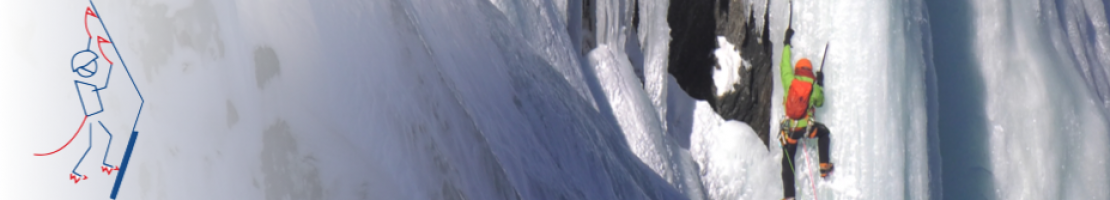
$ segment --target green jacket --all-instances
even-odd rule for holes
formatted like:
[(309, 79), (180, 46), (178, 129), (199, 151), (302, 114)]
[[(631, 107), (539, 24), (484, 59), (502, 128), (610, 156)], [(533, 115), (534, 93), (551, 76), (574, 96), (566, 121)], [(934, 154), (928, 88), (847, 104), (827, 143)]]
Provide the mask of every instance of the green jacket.
[[(813, 83), (812, 79), (808, 77), (794, 76), (794, 69), (791, 54), (791, 45), (784, 45), (782, 55), (782, 59), (780, 63), (780, 71), (781, 79), (784, 91), (783, 93), (784, 103), (789, 91), (790, 85), (794, 79), (806, 82)], [(814, 83), (812, 93), (809, 99), (810, 100), (809, 104), (811, 108), (822, 107), (824, 102), (823, 87)], [(793, 127), (797, 128), (806, 127), (809, 120), (799, 120), (799, 123), (794, 123)], [(807, 116), (814, 116), (813, 109), (809, 109)]]

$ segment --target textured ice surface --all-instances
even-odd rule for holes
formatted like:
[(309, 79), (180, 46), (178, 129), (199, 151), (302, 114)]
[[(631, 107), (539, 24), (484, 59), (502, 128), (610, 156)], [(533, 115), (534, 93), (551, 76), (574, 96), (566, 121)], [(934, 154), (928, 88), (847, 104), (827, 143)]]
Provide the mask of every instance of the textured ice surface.
[[(817, 196), (821, 199), (929, 199), (929, 181), (926, 145), (926, 110), (925, 72), (928, 66), (925, 61), (922, 31), (928, 30), (922, 23), (924, 8), (919, 1), (871, 2), (845, 1), (793, 1), (793, 27), (796, 31), (793, 41), (793, 62), (806, 57), (818, 65), (825, 56), (826, 96), (825, 107), (818, 109), (816, 119), (828, 125), (832, 132), (831, 161), (837, 164), (837, 173), (825, 181), (815, 177), (817, 163), (813, 160), (806, 165), (804, 155), (817, 156), (816, 147), (812, 145), (800, 150), (794, 159), (799, 173), (796, 182), (798, 197), (805, 199)], [(745, 136), (724, 134), (716, 128), (706, 128), (700, 132), (695, 124), (694, 138), (691, 150), (702, 167), (703, 180), (711, 197), (724, 198), (782, 198), (781, 181), (778, 175), (781, 171), (778, 161), (783, 155), (780, 147), (772, 142), (770, 151), (743, 157), (713, 154), (749, 154), (735, 151), (763, 149), (759, 142), (745, 142), (723, 143), (716, 139), (722, 137), (744, 139)], [(788, 23), (790, 6), (787, 2), (771, 2), (771, 41), (780, 41)], [(772, 75), (776, 77), (772, 113), (782, 113), (781, 102), (782, 90), (777, 76), (782, 44), (775, 44), (774, 69)], [(724, 122), (720, 130), (741, 129)], [(825, 43), (831, 44), (828, 55), (821, 55)], [(763, 2), (752, 2), (757, 13), (762, 9)], [(776, 125), (782, 114), (775, 114), (772, 123)], [(709, 151), (730, 147), (732, 151)], [(771, 133), (777, 133), (778, 126), (771, 126)], [(771, 134), (771, 141), (777, 141), (778, 134)], [(742, 146), (755, 144), (761, 148)], [(754, 186), (749, 182), (760, 182), (759, 186)], [(707, 150), (693, 150), (699, 146)], [(726, 165), (720, 163), (737, 163)]]
[[(976, 28), (973, 48), (977, 55), (973, 58), (982, 73), (986, 89), (985, 102), (989, 137), (990, 170), (994, 175), (995, 199), (1110, 199), (1110, 191), (1101, 188), (1110, 188), (1110, 176), (1106, 170), (1110, 165), (1107, 161), (1110, 151), (1104, 97), (1100, 95), (1107, 80), (1103, 74), (1109, 65), (1106, 61), (1106, 21), (1098, 1), (1028, 1), (1013, 2), (983, 1), (971, 3), (977, 14), (973, 22)], [(1085, 27), (1091, 32), (1077, 33), (1076, 27), (1084, 23), (1099, 23), (1093, 27)], [(1057, 12), (1064, 12), (1064, 21)], [(1080, 34), (1092, 38), (1077, 38)], [(1086, 14), (1086, 18), (1074, 17)]]
[[(768, 151), (745, 124), (721, 120), (705, 102), (691, 100), (665, 71), (670, 29), (665, 22), (667, 1), (598, 0), (586, 11), (581, 0), (459, 1), (412, 0), (350, 1), (275, 0), (269, 0), (96, 2), (148, 103), (138, 130), (142, 133), (120, 199), (190, 199), (218, 197), (233, 199), (771, 199), (781, 198), (781, 150), (773, 143)], [(1001, 199), (1106, 199), (1108, 195), (1106, 115), (1109, 71), (1105, 2), (1095, 0), (1023, 1), (1013, 2), (977, 1), (968, 8), (975, 10), (974, 62), (984, 79), (990, 173), (996, 174), (994, 195)], [(817, 149), (809, 143), (797, 153), (797, 189), (800, 199), (930, 199), (927, 113), (926, 108), (929, 61), (928, 17), (920, 0), (877, 2), (794, 0), (794, 61), (804, 57), (818, 62), (825, 57), (827, 102), (816, 117), (832, 129), (832, 159), (838, 170), (829, 180), (815, 178)], [(0, 165), (0, 171), (19, 172), (0, 180), (2, 199), (83, 199), (107, 196), (111, 178), (100, 173), (75, 186), (64, 179), (79, 151), (67, 149), (52, 157), (29, 157), (38, 149), (55, 147), (72, 133), (80, 114), (66, 58), (84, 44), (80, 24), (79, 17), (88, 1), (78, 0), (47, 4), (29, 1), (0, 2), (0, 39), (1, 81), (0, 158), (15, 164)], [(787, 2), (750, 1), (756, 14), (770, 8), (771, 41), (781, 41), (791, 7)], [(596, 35), (582, 36), (583, 12), (594, 12)], [(776, 86), (772, 113), (781, 113), (781, 86)], [(631, 20), (638, 5), (641, 28), (632, 31)], [(718, 55), (718, 59), (733, 67), (744, 61)], [(828, 55), (820, 55), (825, 43), (832, 43)]]

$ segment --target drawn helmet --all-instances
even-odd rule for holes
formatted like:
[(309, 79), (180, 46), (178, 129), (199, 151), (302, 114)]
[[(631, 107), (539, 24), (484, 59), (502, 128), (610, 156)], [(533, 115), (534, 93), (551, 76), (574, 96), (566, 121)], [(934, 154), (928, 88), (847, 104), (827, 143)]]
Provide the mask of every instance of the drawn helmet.
[(96, 60), (100, 57), (95, 53), (88, 50), (82, 50), (75, 53), (71, 59), (71, 67), (72, 71), (76, 73), (80, 76), (86, 78), (90, 77), (96, 74), (98, 67)]

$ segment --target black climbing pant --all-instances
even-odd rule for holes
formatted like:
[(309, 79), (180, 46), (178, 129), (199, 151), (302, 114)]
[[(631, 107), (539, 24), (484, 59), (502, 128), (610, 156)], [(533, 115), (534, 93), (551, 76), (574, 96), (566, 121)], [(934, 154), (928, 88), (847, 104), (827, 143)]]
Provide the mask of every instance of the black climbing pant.
[[(785, 149), (785, 154), (782, 159), (782, 176), (784, 192), (785, 197), (795, 197), (795, 186), (794, 167), (790, 165), (796, 162), (790, 159), (796, 158), (795, 154), (798, 144), (786, 144), (782, 147)], [(816, 136), (818, 140), (819, 159), (820, 163), (829, 163), (829, 149), (830, 141), (828, 128), (823, 124), (818, 122), (814, 122), (813, 128), (816, 132)], [(794, 131), (789, 134), (791, 138), (798, 139), (805, 137), (809, 137), (811, 133), (806, 133), (804, 129), (799, 131)]]

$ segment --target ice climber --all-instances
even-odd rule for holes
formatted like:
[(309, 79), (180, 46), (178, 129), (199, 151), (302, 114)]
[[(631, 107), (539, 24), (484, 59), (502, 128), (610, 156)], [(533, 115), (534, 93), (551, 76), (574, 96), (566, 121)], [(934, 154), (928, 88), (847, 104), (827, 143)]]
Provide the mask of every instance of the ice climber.
[(793, 163), (799, 140), (804, 137), (817, 138), (818, 143), (820, 166), (820, 177), (825, 178), (834, 168), (830, 162), (829, 149), (830, 141), (828, 128), (823, 124), (815, 121), (813, 117), (816, 108), (822, 106), (824, 102), (823, 89), (823, 74), (820, 70), (814, 73), (813, 66), (808, 59), (802, 58), (793, 66), (791, 66), (791, 39), (794, 33), (793, 29), (788, 27), (783, 44), (782, 59), (780, 65), (780, 76), (785, 93), (784, 108), (786, 116), (780, 124), (780, 140), (785, 154), (782, 159), (782, 176), (785, 199), (793, 199), (795, 195), (794, 175), (795, 173)]

